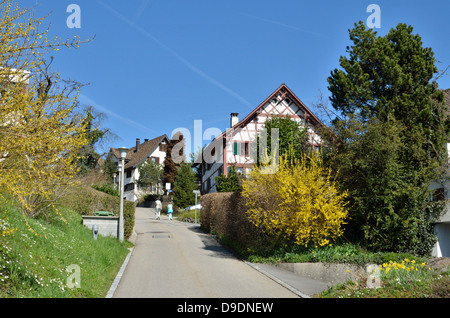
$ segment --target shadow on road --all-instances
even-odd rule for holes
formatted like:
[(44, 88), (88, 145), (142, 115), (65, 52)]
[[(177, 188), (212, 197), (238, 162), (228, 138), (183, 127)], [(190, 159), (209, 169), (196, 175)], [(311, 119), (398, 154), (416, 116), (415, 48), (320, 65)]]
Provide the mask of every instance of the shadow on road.
[(212, 235), (203, 231), (198, 225), (186, 227), (191, 231), (197, 233), (199, 237), (204, 245), (203, 249), (207, 250), (212, 252), (212, 257), (225, 258), (236, 258), (236, 255), (228, 248), (224, 246)]

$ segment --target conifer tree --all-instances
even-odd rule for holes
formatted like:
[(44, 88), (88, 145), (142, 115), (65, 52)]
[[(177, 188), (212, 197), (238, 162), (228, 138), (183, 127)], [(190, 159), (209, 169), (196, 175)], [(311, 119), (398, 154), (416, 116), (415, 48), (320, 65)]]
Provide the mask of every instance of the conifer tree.
[(435, 241), (431, 222), (443, 211), (441, 206), (432, 207), (428, 202), (429, 195), (427, 188), (431, 181), (440, 176), (446, 157), (445, 145), (450, 127), (443, 102), (443, 93), (432, 78), (438, 73), (432, 49), (424, 47), (420, 36), (413, 33), (413, 27), (400, 23), (385, 36), (377, 36), (375, 31), (366, 28), (363, 22), (358, 22), (349, 33), (353, 45), (347, 48), (348, 55), (340, 58), (340, 69), (333, 70), (328, 80), (332, 105), (339, 115), (334, 121), (334, 129), (341, 144), (334, 158), (341, 179), (349, 190), (352, 206), (350, 210), (353, 230), (363, 232), (359, 235), (372, 249), (399, 250), (423, 254), (429, 253)]
[(174, 184), (174, 195), (173, 200), (175, 205), (182, 209), (195, 203), (195, 195), (192, 191), (197, 189), (195, 172), (192, 169), (190, 163), (181, 163), (176, 176)]

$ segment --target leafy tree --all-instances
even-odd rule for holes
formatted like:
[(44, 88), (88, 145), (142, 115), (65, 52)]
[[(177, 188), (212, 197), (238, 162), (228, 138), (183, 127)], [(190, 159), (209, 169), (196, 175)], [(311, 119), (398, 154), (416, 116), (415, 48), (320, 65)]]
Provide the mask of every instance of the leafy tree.
[(184, 208), (191, 205), (195, 204), (195, 195), (192, 191), (197, 189), (196, 178), (195, 172), (191, 169), (191, 164), (187, 163), (181, 163), (174, 183), (174, 195), (173, 200), (174, 204), (180, 208)]
[(262, 156), (265, 157), (264, 149), (260, 149), (260, 139), (263, 138), (267, 141), (267, 156), (271, 158), (272, 142), (272, 137), (273, 129), (278, 129), (278, 139), (279, 155), (282, 156), (286, 154), (290, 154), (295, 158), (301, 158), (303, 152), (307, 151), (307, 147), (308, 136), (306, 127), (301, 127), (299, 123), (290, 119), (288, 116), (276, 116), (268, 119), (265, 123), (264, 129), (260, 131), (257, 137), (257, 154), (258, 152), (257, 162), (260, 163), (261, 156), (260, 152), (263, 151)]
[(311, 157), (307, 157), (304, 153), (300, 159), (293, 159), (287, 154), (281, 157), (279, 167), (275, 173), (262, 173), (261, 167), (257, 167), (251, 172), (249, 180), (243, 180), (243, 190), (242, 194), (247, 200), (247, 214), (251, 222), (256, 226), (261, 228), (269, 234), (295, 244), (307, 246), (312, 243), (318, 244), (322, 246), (328, 244), (336, 238), (342, 235), (342, 226), (347, 215), (346, 202), (347, 193), (341, 190), (332, 176), (332, 169), (324, 166), (321, 154), (313, 153)]
[(13, 0), (5, 0), (0, 3), (0, 89), (2, 97), (0, 111), (0, 186), (3, 191), (13, 196), (21, 205), (24, 216), (33, 216), (53, 205), (56, 195), (61, 195), (63, 188), (74, 185), (78, 167), (75, 163), (79, 158), (79, 150), (88, 143), (86, 136), (86, 115), (79, 112), (77, 99), (81, 85), (75, 82), (62, 80), (58, 74), (50, 74), (49, 69), (52, 58), (48, 58), (46, 54), (59, 50), (60, 46), (77, 47), (80, 41), (76, 39), (72, 42), (55, 39), (51, 40), (47, 38), (48, 30), (41, 30), (40, 26), (45, 18), (35, 18), (31, 10), (20, 8)]
[(340, 114), (333, 123), (340, 144), (333, 160), (340, 170), (339, 177), (349, 190), (352, 204), (351, 214), (352, 218), (351, 230), (355, 233), (361, 230), (368, 247), (380, 250), (398, 250), (422, 254), (429, 253), (436, 240), (430, 222), (442, 212), (442, 207), (438, 205), (432, 207), (428, 202), (429, 195), (427, 188), (431, 181), (440, 175), (446, 158), (445, 145), (449, 130), (449, 121), (444, 116), (443, 95), (432, 78), (437, 72), (434, 55), (431, 48), (423, 48), (420, 36), (412, 34), (413, 28), (400, 23), (385, 36), (377, 36), (375, 31), (366, 29), (362, 21), (349, 31), (353, 45), (347, 48), (348, 57), (340, 57), (340, 69), (334, 69), (328, 79), (332, 105)]
[(139, 177), (137, 183), (142, 189), (147, 190), (151, 189), (152, 185), (157, 185), (161, 183), (163, 176), (163, 169), (161, 165), (155, 163), (150, 160), (142, 162), (138, 167), (139, 173)]
[(227, 176), (226, 177), (223, 173), (219, 176), (215, 177), (216, 184), (218, 193), (219, 192), (229, 192), (242, 191), (242, 189), (241, 180), (236, 171), (236, 167), (233, 165), (231, 165)]

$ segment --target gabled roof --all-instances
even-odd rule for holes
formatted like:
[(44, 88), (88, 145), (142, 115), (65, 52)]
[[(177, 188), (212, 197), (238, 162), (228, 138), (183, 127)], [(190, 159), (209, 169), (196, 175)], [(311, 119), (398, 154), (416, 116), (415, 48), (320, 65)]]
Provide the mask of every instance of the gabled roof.
[(213, 141), (206, 146), (205, 150), (209, 148), (213, 143), (213, 142), (224, 138), (231, 129), (236, 129), (244, 127), (259, 113), (266, 104), (268, 102), (279, 94), (285, 95), (285, 98), (289, 98), (297, 105), (301, 108), (308, 117), (308, 121), (312, 123), (317, 126), (326, 127), (312, 112), (287, 86), (284, 82), (271, 94), (251, 112), (243, 119), (219, 135), (215, 137)]
[[(136, 150), (136, 146), (130, 148), (126, 155), (125, 162), (125, 169), (135, 168), (150, 156), (160, 144), (164, 139), (168, 144), (169, 140), (165, 134), (150, 140), (146, 141), (140, 144), (137, 153)], [(120, 159), (120, 154), (118, 148), (111, 148), (110, 151), (117, 159)]]
[(273, 98), (279, 94), (284, 95), (289, 98), (297, 104), (305, 113), (312, 122), (316, 125), (325, 126), (311, 111), (293, 92), (289, 89), (285, 83), (283, 83), (270, 95), (250, 113), (243, 119), (233, 126), (232, 128), (237, 129), (235, 128), (243, 127), (248, 124), (248, 123), (254, 116), (254, 115), (258, 114), (267, 102), (269, 102)]
[(243, 127), (249, 123), (253, 118), (256, 115), (260, 112), (266, 103), (279, 94), (279, 93), (288, 97), (297, 104), (308, 117), (309, 121), (311, 121), (315, 125), (326, 127), (297, 96), (288, 88), (286, 84), (283, 83), (270, 95), (251, 112), (247, 116), (232, 127), (228, 129), (224, 132), (215, 138), (215, 140), (221, 138), (231, 129), (235, 129)]

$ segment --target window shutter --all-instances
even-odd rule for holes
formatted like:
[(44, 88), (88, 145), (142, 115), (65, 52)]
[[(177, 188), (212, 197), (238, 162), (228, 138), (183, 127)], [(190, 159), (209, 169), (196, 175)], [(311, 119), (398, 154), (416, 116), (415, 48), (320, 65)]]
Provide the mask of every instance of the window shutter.
[(236, 141), (233, 145), (233, 154), (236, 155), (240, 155), (240, 144), (237, 142)]

